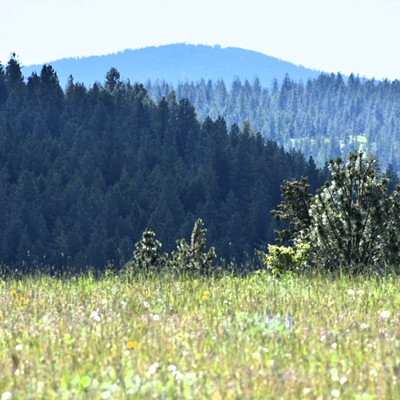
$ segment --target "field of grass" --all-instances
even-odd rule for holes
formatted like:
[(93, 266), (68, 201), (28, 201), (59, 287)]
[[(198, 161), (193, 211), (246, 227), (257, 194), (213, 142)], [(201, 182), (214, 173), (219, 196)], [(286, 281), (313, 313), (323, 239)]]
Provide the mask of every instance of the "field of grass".
[[(244, 278), (228, 276), (216, 279), (180, 279), (169, 277), (136, 280), (112, 276), (96, 279), (91, 276), (62, 279), (43, 277), (0, 280), (1, 305), (0, 358), (0, 399), (7, 399), (328, 399), (400, 399), (400, 278), (389, 277), (380, 279), (352, 278), (290, 277), (275, 279), (264, 273), (255, 273)], [(289, 308), (291, 315), (290, 326), (285, 326), (285, 315)], [(266, 324), (266, 308), (274, 322)]]

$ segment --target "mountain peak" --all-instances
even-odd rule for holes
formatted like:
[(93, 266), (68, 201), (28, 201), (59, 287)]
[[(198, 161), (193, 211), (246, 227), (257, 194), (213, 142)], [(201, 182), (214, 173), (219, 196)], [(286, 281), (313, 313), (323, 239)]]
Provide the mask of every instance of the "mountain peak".
[[(215, 81), (221, 79), (230, 84), (234, 79), (247, 80), (251, 81), (258, 77), (263, 85), (269, 86), (275, 78), (280, 82), (287, 73), (291, 79), (304, 81), (317, 77), (319, 72), (250, 50), (232, 47), (223, 48), (219, 45), (170, 44), (156, 47), (152, 46), (134, 50), (128, 49), (117, 53), (99, 56), (93, 56), (78, 58), (67, 58), (48, 63), (53, 66), (59, 78), (61, 84), (64, 88), (71, 74), (75, 81), (83, 83), (88, 86), (93, 85), (96, 81), (103, 82), (108, 71), (113, 67), (119, 71), (123, 79), (128, 79), (133, 82), (164, 81), (174, 85), (180, 82), (196, 82), (202, 79)], [(22, 68), (25, 77), (29, 76), (34, 72), (40, 72), (42, 65), (33, 65)]]

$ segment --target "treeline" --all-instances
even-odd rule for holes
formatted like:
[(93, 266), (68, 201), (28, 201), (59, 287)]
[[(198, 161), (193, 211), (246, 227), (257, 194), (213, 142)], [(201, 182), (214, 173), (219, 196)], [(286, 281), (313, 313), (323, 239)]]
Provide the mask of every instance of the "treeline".
[(318, 187), (325, 180), (312, 159), (308, 160), (299, 152), (286, 152), (273, 141), (266, 142), (247, 125), (228, 128), (223, 118), (198, 120), (195, 109), (188, 100), (177, 100), (173, 94), (156, 102), (151, 99), (143, 85), (121, 82), (118, 71), (111, 68), (103, 84), (96, 83), (90, 89), (70, 79), (64, 92), (51, 65), (44, 66), (40, 73), (24, 79), (18, 61), (13, 57), (0, 71), (0, 263), (29, 269), (41, 264), (64, 268), (91, 266), (101, 269), (108, 261), (118, 266), (131, 258), (133, 249), (145, 229), (154, 230), (167, 252), (176, 246), (176, 239), (189, 237), (196, 218), (202, 218), (207, 228), (207, 242), (214, 245), (219, 257), (242, 260), (246, 253), (253, 254), (254, 248), (274, 240), (275, 223), (269, 213), (280, 201), (280, 186), (283, 180), (308, 176), (313, 187)]
[(345, 157), (352, 151), (361, 150), (377, 156), (385, 169), (390, 163), (396, 171), (400, 171), (400, 81), (386, 81), (364, 80), (351, 74), (348, 78), (338, 74), (321, 74), (318, 78), (304, 83), (292, 81), (288, 76), (279, 84), (276, 80), (270, 88), (262, 87), (258, 79), (251, 82), (237, 80), (228, 88), (223, 81), (212, 82), (203, 80), (197, 83), (184, 83), (174, 87), (165, 83), (147, 83), (146, 87), (151, 97), (157, 100), (174, 90), (178, 99), (187, 98), (195, 107), (201, 118), (223, 116), (229, 126), (234, 123), (239, 124), (243, 121), (251, 121), (252, 126), (267, 140), (273, 140), (288, 150), (294, 148), (302, 151), (306, 157), (312, 156), (318, 165), (323, 166), (327, 160), (340, 156)]

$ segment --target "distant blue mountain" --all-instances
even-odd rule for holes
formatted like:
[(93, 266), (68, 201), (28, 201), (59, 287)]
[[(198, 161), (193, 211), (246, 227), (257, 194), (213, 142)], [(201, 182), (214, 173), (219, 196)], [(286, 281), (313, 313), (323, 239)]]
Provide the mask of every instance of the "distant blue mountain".
[[(69, 76), (73, 76), (75, 82), (80, 82), (90, 87), (97, 81), (103, 83), (107, 72), (113, 67), (119, 71), (123, 80), (129, 79), (131, 82), (164, 81), (175, 85), (179, 82), (191, 81), (196, 82), (202, 79), (215, 81), (222, 78), (229, 85), (235, 78), (252, 81), (257, 76), (263, 85), (270, 86), (274, 79), (281, 81), (286, 74), (295, 81), (312, 79), (317, 77), (320, 72), (277, 59), (254, 51), (245, 50), (238, 48), (223, 48), (216, 46), (174, 44), (156, 47), (148, 47), (136, 50), (127, 50), (113, 54), (80, 58), (67, 58), (47, 63), (51, 65), (57, 73), (62, 87), (66, 86)], [(25, 77), (29, 77), (34, 72), (40, 73), (42, 65), (31, 65), (22, 68)]]

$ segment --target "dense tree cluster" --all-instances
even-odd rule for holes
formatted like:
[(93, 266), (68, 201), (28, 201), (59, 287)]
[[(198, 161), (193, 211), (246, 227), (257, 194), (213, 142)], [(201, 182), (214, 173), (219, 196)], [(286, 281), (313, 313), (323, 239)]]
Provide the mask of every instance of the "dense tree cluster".
[(385, 168), (391, 163), (396, 171), (400, 170), (399, 156), (400, 152), (400, 81), (386, 81), (364, 80), (354, 76), (344, 77), (339, 74), (322, 74), (317, 78), (303, 83), (294, 81), (287, 76), (280, 84), (276, 80), (270, 88), (262, 87), (258, 78), (251, 82), (237, 80), (228, 88), (223, 81), (212, 82), (203, 80), (196, 83), (183, 83), (175, 87), (164, 83), (153, 84), (149, 82), (146, 87), (153, 99), (160, 98), (175, 90), (178, 99), (187, 98), (196, 108), (202, 118), (209, 116), (213, 119), (223, 115), (228, 125), (248, 120), (256, 130), (260, 132), (264, 138), (275, 141), (286, 149), (295, 148), (302, 151), (306, 157), (312, 156), (318, 165), (322, 165), (331, 158), (344, 157), (352, 151), (361, 150), (376, 155)]
[(177, 238), (189, 237), (196, 218), (202, 218), (208, 230), (207, 238), (221, 257), (241, 259), (245, 253), (252, 254), (254, 248), (273, 240), (275, 224), (268, 212), (280, 202), (280, 185), (283, 180), (309, 175), (312, 186), (319, 187), (324, 179), (312, 160), (307, 161), (300, 152), (286, 152), (273, 141), (266, 142), (246, 124), (241, 128), (234, 124), (229, 130), (223, 118), (198, 120), (195, 109), (186, 98), (178, 101), (173, 93), (156, 102), (151, 99), (143, 85), (121, 82), (117, 69), (110, 69), (103, 84), (94, 84), (90, 89), (70, 79), (65, 91), (61, 89), (56, 73), (51, 66), (43, 66), (40, 74), (33, 74), (24, 80), (18, 60), (12, 58), (7, 65), (0, 67), (0, 261), (6, 265), (30, 267), (39, 264), (53, 265), (58, 268), (83, 267), (89, 265), (100, 268), (110, 261), (117, 266), (131, 258), (134, 245), (146, 229), (154, 230), (167, 251), (175, 248)]
[[(367, 158), (362, 152), (350, 153), (347, 164), (340, 158), (328, 162), (332, 177), (313, 195), (308, 193), (309, 186), (306, 179), (290, 182), (286, 181), (282, 187), (284, 200), (274, 214), (278, 219), (289, 222), (289, 228), (279, 232), (281, 240), (293, 240), (298, 246), (305, 245), (310, 247), (309, 264), (315, 268), (331, 271), (339, 271), (355, 273), (371, 272), (380, 273), (387, 269), (399, 271), (400, 253), (400, 186), (388, 191), (390, 178), (377, 176), (375, 158)], [(279, 266), (279, 262), (286, 259), (295, 260), (295, 253), (294, 249), (275, 246), (269, 260)], [(285, 265), (291, 265), (287, 261)]]

